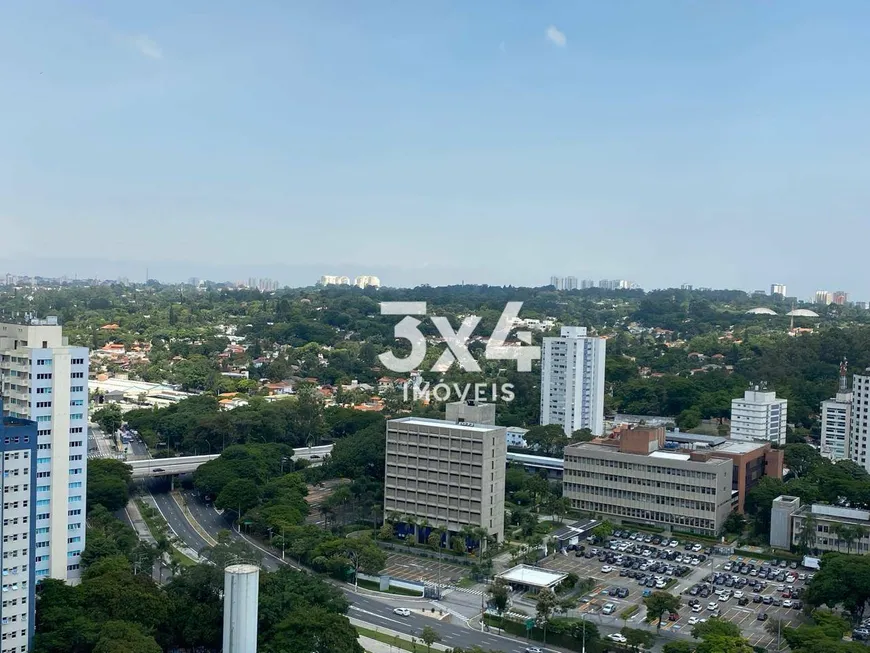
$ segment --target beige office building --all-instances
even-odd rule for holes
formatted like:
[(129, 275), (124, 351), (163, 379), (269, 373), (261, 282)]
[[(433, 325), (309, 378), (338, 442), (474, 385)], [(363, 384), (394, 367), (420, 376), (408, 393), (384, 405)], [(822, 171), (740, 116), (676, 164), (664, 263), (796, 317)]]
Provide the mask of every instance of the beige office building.
[(737, 491), (732, 488), (733, 462), (728, 458), (712, 456), (708, 453), (664, 451), (665, 429), (639, 429), (624, 432), (619, 439), (604, 439), (566, 447), (564, 453), (564, 495), (570, 499), (573, 508), (615, 521), (628, 521), (708, 535), (717, 535), (735, 502)]
[(386, 434), (386, 466), (384, 500), (384, 515), (392, 513), (412, 519), (417, 525), (411, 532), (421, 541), (427, 537), (430, 528), (444, 528), (456, 535), (466, 526), (482, 528), (499, 542), (504, 540), (504, 510), (506, 455), (505, 427), (465, 423), (458, 424), (444, 420), (407, 417), (387, 421)]

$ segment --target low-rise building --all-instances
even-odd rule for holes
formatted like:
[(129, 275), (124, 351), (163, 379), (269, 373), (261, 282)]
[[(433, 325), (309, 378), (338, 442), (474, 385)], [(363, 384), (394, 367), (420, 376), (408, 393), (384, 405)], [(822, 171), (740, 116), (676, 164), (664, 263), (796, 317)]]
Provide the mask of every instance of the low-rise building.
[(800, 499), (797, 497), (782, 495), (772, 501), (771, 514), (771, 525), (769, 542), (772, 548), (782, 549), (786, 550), (790, 549), (792, 543), (793, 525), (792, 517), (800, 508)]
[(733, 464), (729, 459), (696, 452), (684, 453), (665, 450), (665, 429), (637, 429), (623, 432), (618, 439), (600, 440), (566, 447), (564, 467), (564, 495), (570, 499), (573, 508), (620, 522), (624, 520), (709, 535), (718, 535), (732, 507)]
[[(791, 514), (791, 542), (794, 546), (817, 552), (825, 552), (832, 551), (845, 553), (864, 554), (870, 553), (870, 511), (822, 504), (802, 505)], [(774, 537), (772, 524), (771, 540)], [(776, 501), (785, 497), (779, 497)]]

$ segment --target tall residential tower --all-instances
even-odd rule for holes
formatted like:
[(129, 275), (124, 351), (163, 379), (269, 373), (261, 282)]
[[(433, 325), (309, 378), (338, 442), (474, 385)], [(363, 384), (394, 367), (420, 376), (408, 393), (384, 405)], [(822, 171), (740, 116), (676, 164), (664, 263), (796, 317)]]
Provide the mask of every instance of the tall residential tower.
[(752, 389), (747, 390), (742, 398), (736, 398), (732, 400), (731, 418), (731, 438), (736, 440), (751, 441), (767, 441), (777, 445), (785, 445), (786, 441), (787, 411), (787, 399), (776, 398), (776, 393), (756, 386)]
[(75, 582), (80, 578), (80, 557), (85, 545), (85, 512), (87, 453), (88, 371), (88, 348), (69, 346), (55, 317), (42, 320), (29, 320), (27, 324), (0, 323), (0, 371), (4, 416), (34, 420), (37, 424), (36, 479), (32, 494), (36, 509), (32, 546), (35, 552), (33, 567), (36, 580), (46, 577)]
[(821, 406), (822, 410), (820, 452), (822, 456), (835, 461), (849, 458), (849, 441), (851, 430), (852, 406), (852, 394), (848, 388), (846, 359), (840, 365), (840, 374), (838, 392), (834, 398), (822, 402)]
[(541, 374), (541, 425), (560, 424), (568, 437), (574, 431), (585, 428), (589, 428), (594, 436), (602, 435), (604, 426), (604, 380), (606, 339), (587, 335), (586, 327), (564, 326), (559, 337), (547, 337), (543, 339)]

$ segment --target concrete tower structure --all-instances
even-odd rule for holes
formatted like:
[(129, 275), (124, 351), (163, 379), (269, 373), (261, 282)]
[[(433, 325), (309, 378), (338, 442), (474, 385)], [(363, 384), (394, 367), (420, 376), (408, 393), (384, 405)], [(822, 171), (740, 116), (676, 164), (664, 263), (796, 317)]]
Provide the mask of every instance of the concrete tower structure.
[(241, 563), (228, 566), (225, 571), (223, 640), (223, 653), (256, 653), (257, 647), (259, 566)]

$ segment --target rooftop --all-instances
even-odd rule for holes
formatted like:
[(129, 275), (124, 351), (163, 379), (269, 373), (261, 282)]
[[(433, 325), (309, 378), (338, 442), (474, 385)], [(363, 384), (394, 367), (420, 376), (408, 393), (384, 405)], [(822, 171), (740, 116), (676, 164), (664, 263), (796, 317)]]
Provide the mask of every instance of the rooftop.
[(389, 420), (389, 423), (401, 423), (416, 426), (426, 426), (447, 428), (480, 432), (487, 432), (495, 430), (504, 430), (505, 427), (481, 424), (476, 424), (465, 422), (458, 423), (440, 419), (416, 417), (405, 417)]
[(769, 443), (762, 441), (748, 441), (726, 440), (726, 443), (715, 448), (713, 452), (720, 452), (740, 454), (746, 454), (768, 446)]
[(691, 458), (689, 454), (685, 454), (665, 451), (663, 450), (656, 450), (649, 454), (651, 457), (668, 459), (675, 460), (682, 460), (687, 461)]
[(507, 452), (506, 456), (508, 461), (528, 464), (532, 466), (536, 466), (554, 469), (564, 469), (564, 460), (561, 458), (557, 458), (518, 453), (511, 452)]
[(540, 588), (547, 587), (553, 587), (561, 582), (567, 577), (566, 573), (558, 572), (547, 570), (537, 567), (520, 564), (496, 576), (503, 579), (508, 583)]
[(814, 504), (809, 507), (809, 511), (815, 515), (847, 520), (865, 522), (870, 521), (870, 511), (819, 504)]

